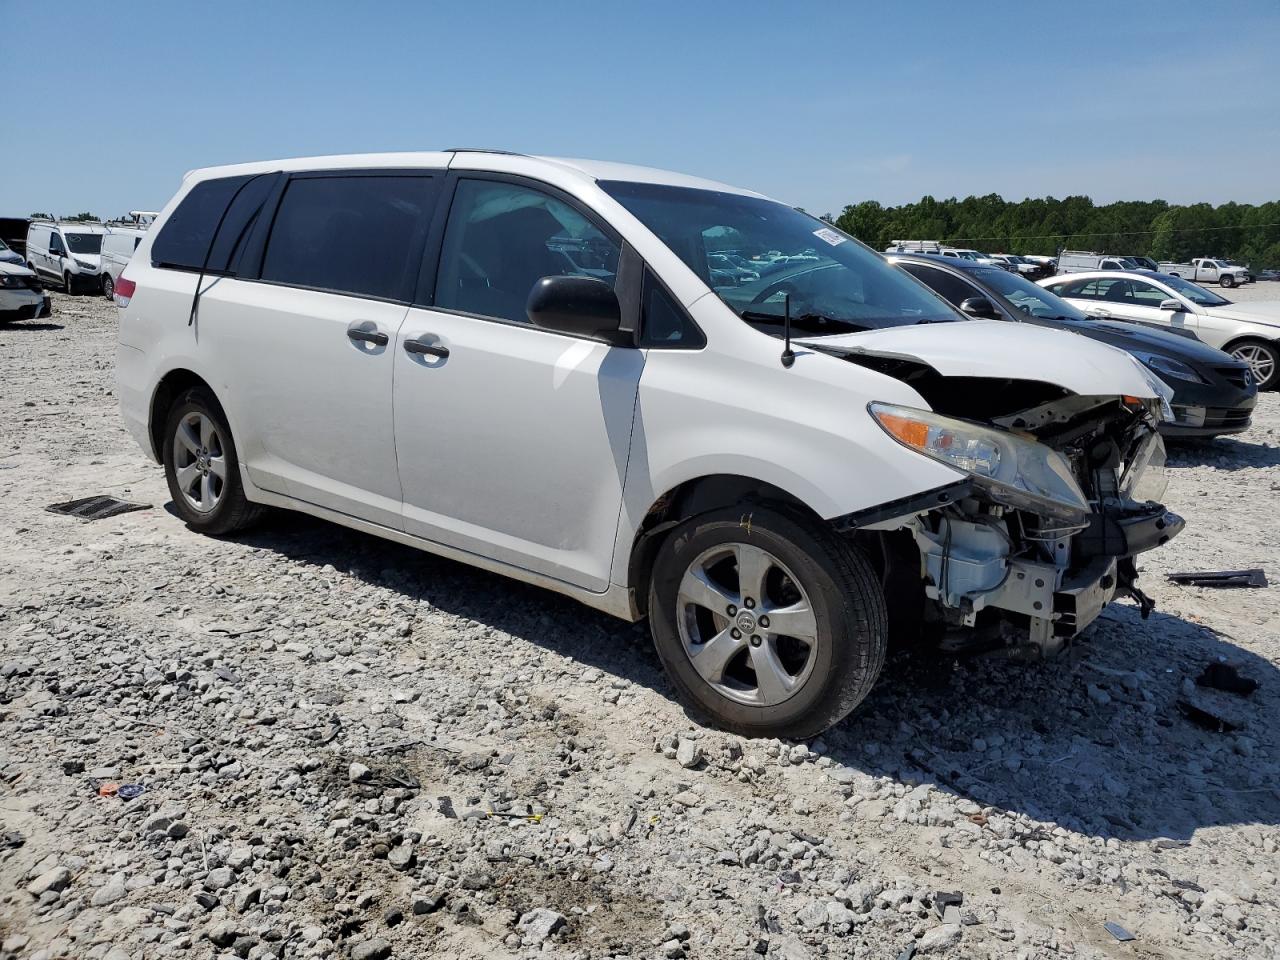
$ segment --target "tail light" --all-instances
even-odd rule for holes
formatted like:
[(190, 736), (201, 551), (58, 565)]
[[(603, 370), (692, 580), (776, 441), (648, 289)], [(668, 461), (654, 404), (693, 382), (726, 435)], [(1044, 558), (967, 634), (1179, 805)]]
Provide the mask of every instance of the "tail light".
[(122, 274), (115, 283), (114, 288), (114, 301), (118, 307), (123, 308), (128, 306), (136, 288), (136, 283), (128, 279)]

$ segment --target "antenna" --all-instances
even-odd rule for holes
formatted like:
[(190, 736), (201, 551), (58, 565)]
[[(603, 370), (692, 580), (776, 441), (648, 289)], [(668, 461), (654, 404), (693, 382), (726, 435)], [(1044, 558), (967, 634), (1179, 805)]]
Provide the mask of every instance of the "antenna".
[(790, 293), (784, 294), (784, 349), (781, 356), (781, 361), (784, 368), (789, 368), (795, 363), (795, 355), (792, 349), (790, 340), (791, 336), (790, 308), (789, 304), (790, 300)]

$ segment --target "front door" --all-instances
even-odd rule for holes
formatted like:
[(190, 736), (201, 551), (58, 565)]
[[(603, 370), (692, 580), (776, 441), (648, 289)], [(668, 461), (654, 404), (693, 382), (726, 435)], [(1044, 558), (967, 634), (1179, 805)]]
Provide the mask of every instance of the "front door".
[(401, 492), (396, 468), (391, 399), (394, 346), (419, 270), (438, 179), (427, 174), (372, 171), (294, 175), (285, 188), (272, 223), (258, 279), (223, 278), (211, 283), (201, 299), (197, 316), (197, 337), (210, 355), (210, 369), (226, 372), (227, 384), (220, 393), (231, 408), (242, 459), (254, 482), (265, 489), (390, 527), (399, 529)]
[(430, 307), (411, 307), (395, 346), (394, 416), (405, 529), (412, 534), (599, 592), (608, 586), (639, 383), (645, 352), (548, 332), (529, 325), (524, 305), (535, 282), (546, 275), (577, 274), (616, 282), (621, 247), (568, 198), (529, 184), (501, 179), (459, 178), (443, 237)]

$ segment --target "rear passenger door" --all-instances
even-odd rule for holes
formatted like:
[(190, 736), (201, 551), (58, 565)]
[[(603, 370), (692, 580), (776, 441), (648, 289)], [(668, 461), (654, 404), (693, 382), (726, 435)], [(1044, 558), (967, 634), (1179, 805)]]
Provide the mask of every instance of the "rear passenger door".
[[(610, 231), (569, 198), (545, 186), (517, 179), (472, 175), (458, 177), (447, 216), (437, 225), (417, 304), (410, 310), (395, 348), (394, 416), (406, 531), (433, 541), (601, 593), (608, 585), (644, 351), (537, 329), (528, 322), (525, 306), (534, 284), (543, 277), (563, 274), (593, 276), (610, 283), (620, 295), (624, 318), (638, 313), (639, 262)], [(620, 273), (635, 276), (630, 285), (619, 280)]]
[(312, 171), (283, 178), (265, 205), (234, 275), (212, 283), (201, 299), (196, 334), (214, 369), (225, 377), (225, 393), (237, 413), (233, 429), (252, 480), (262, 488), (388, 527), (401, 528), (401, 492), (396, 466), (391, 404), (393, 347), (419, 271), (440, 177), (429, 170)]

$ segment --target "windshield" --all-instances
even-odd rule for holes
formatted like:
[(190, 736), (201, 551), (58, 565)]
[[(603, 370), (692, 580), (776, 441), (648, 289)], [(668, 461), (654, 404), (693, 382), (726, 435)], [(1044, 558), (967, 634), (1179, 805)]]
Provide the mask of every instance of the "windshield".
[(1084, 321), (1089, 319), (1086, 314), (1046, 289), (1031, 282), (1018, 274), (999, 269), (983, 269), (969, 272), (971, 276), (979, 279), (982, 284), (1000, 294), (1022, 312), (1039, 318)]
[(90, 254), (100, 253), (103, 236), (99, 234), (63, 232), (71, 253)]
[(964, 320), (922, 285), (890, 267), (881, 256), (826, 223), (783, 204), (761, 198), (694, 188), (612, 181), (598, 184), (649, 228), (741, 318), (773, 335), (781, 336), (785, 301), (795, 330), (813, 334), (838, 334), (922, 323)]
[(1232, 302), (1195, 284), (1178, 277), (1168, 276), (1161, 276), (1160, 281), (1187, 299), (1199, 305), (1206, 306), (1219, 306), (1228, 304)]

